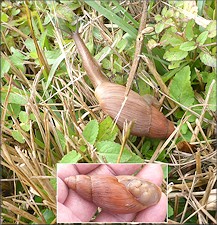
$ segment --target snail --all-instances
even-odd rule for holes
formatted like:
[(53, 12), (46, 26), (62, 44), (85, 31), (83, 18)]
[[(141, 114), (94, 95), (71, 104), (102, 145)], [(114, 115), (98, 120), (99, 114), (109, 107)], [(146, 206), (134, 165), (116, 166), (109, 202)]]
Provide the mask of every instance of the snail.
[[(130, 91), (126, 102), (117, 121), (117, 124), (120, 129), (123, 129), (124, 123), (125, 121), (129, 122), (133, 121), (133, 126), (131, 130), (131, 134), (141, 137), (144, 136), (152, 138), (156, 138), (163, 139), (168, 138), (174, 130), (174, 126), (172, 122), (167, 119), (157, 108), (154, 103), (150, 103), (150, 98), (145, 99), (137, 93), (131, 90)], [(87, 74), (95, 89), (95, 95), (97, 99), (102, 110), (107, 114), (114, 119), (116, 117), (120, 110), (125, 97), (125, 87), (121, 85), (109, 82), (107, 78), (103, 74), (101, 69), (98, 63), (90, 53), (80, 36), (78, 32), (74, 32), (72, 35), (77, 49), (82, 60), (83, 66)]]
[(135, 213), (158, 203), (161, 197), (161, 189), (156, 185), (144, 179), (137, 177), (124, 175), (120, 176), (102, 175), (94, 175), (90, 176), (86, 175), (76, 175), (65, 178), (64, 182), (65, 182), (67, 186), (73, 190), (79, 195), (86, 200), (92, 202), (97, 206), (100, 207), (107, 212), (122, 214)]

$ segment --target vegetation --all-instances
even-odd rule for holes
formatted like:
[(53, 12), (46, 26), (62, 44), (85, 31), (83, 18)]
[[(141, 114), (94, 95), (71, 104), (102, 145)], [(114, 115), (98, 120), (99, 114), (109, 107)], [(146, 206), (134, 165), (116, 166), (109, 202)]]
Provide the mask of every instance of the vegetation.
[(134, 56), (136, 40), (142, 8), (142, 2), (116, 1), (93, 1), (85, 0), (63, 1), (2, 1), (1, 28), (2, 41), (1, 50), (1, 82), (2, 168), (2, 188), (3, 192), (2, 207), (2, 223), (13, 223), (51, 224), (56, 223), (55, 175), (56, 163), (106, 162), (111, 163), (121, 162), (128, 163), (135, 163), (159, 161), (169, 164), (170, 168), (168, 177), (169, 217), (169, 223), (216, 223), (215, 210), (208, 201), (215, 202), (216, 164), (215, 134), (216, 88), (216, 1), (149, 1), (146, 28), (144, 32), (144, 45), (134, 84), (132, 88), (141, 95), (148, 94), (154, 95), (160, 102), (162, 112), (177, 126), (175, 131), (166, 141), (124, 135), (113, 123), (112, 119), (102, 112), (93, 93), (93, 88), (84, 71), (73, 42), (68, 33), (75, 31), (79, 27), (89, 50), (101, 64), (105, 75), (113, 82), (126, 85), (127, 80)]

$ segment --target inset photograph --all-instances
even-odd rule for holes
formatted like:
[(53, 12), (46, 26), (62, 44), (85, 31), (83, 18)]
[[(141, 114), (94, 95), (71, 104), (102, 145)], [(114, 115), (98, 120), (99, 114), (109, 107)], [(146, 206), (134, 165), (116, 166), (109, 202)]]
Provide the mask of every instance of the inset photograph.
[(57, 164), (57, 174), (58, 178), (57, 193), (57, 223), (86, 222), (167, 222), (167, 181), (167, 165), (161, 164), (150, 164)]

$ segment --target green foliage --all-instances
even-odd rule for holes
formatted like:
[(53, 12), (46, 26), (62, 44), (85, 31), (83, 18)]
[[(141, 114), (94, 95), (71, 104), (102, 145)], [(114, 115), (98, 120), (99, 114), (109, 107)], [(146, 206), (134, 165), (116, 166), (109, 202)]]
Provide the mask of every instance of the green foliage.
[(168, 205), (168, 218), (172, 217), (174, 213), (174, 211), (173, 207), (169, 204)]
[(71, 151), (64, 156), (59, 162), (60, 163), (72, 163), (70, 164), (76, 163), (81, 159), (81, 155), (74, 150)]
[(107, 117), (99, 124), (99, 130), (97, 138), (97, 141), (106, 141), (104, 140), (110, 141), (114, 141), (118, 133), (118, 127), (113, 125), (113, 121), (109, 116)]
[[(99, 123), (95, 120), (90, 121), (85, 127), (82, 134), (83, 134), (85, 138), (88, 142), (89, 143), (95, 146), (97, 150), (96, 152), (100, 157), (103, 162), (104, 160), (108, 163), (116, 163), (119, 155), (120, 154), (121, 146), (119, 143), (114, 142), (115, 139), (118, 133), (118, 129), (117, 126), (114, 126), (113, 121), (110, 117), (106, 117), (103, 121)], [(143, 161), (140, 157), (126, 148), (125, 147), (120, 162), (131, 163), (139, 163)]]
[[(119, 155), (120, 153), (121, 145), (117, 143), (110, 141), (102, 141), (98, 143), (97, 143), (96, 147), (101, 158), (103, 161), (104, 159), (109, 163), (116, 163)], [(121, 157), (120, 163), (142, 163), (143, 161), (141, 158), (134, 153), (131, 152), (127, 149), (125, 147), (123, 153)]]
[(94, 144), (96, 140), (99, 130), (99, 126), (97, 121), (95, 120), (93, 120), (89, 122), (84, 129), (82, 135), (83, 133), (84, 138), (91, 144)]
[(188, 66), (186, 66), (175, 75), (171, 83), (170, 89), (170, 93), (173, 98), (180, 103), (185, 106), (191, 106), (193, 103), (195, 99), (194, 98), (194, 94), (193, 90), (191, 86), (190, 77), (191, 72), (190, 71), (190, 67)]

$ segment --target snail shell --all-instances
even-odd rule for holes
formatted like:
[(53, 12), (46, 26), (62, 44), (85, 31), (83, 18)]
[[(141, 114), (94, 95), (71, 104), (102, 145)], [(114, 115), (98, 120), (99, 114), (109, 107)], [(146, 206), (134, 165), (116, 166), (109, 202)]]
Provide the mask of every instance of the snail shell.
[[(144, 136), (152, 138), (157, 138), (164, 139), (169, 137), (174, 130), (174, 126), (172, 122), (167, 119), (159, 110), (147, 101), (143, 99), (140, 95), (135, 92), (130, 90), (126, 103), (117, 121), (117, 125), (122, 129), (125, 121), (133, 122), (131, 133), (133, 135), (140, 136), (140, 137)], [(76, 31), (72, 36), (75, 42), (78, 51), (83, 63), (83, 66), (88, 75), (89, 78), (95, 89), (95, 95), (98, 101), (100, 106), (104, 112), (114, 119), (116, 117), (120, 110), (125, 97), (125, 93), (126, 89), (124, 86), (116, 84), (109, 82), (107, 78), (103, 74), (101, 68), (97, 62), (94, 58), (90, 53), (85, 44), (78, 33)]]
[(152, 183), (141, 178), (136, 177), (132, 176), (121, 176), (99, 175), (87, 176), (89, 175), (78, 175), (65, 178), (65, 182), (67, 186), (73, 190), (79, 195), (86, 200), (95, 203), (96, 206), (100, 207), (107, 212), (118, 213), (122, 214), (135, 213), (140, 211), (148, 207), (156, 204), (160, 200), (161, 196), (161, 189), (156, 185)]

